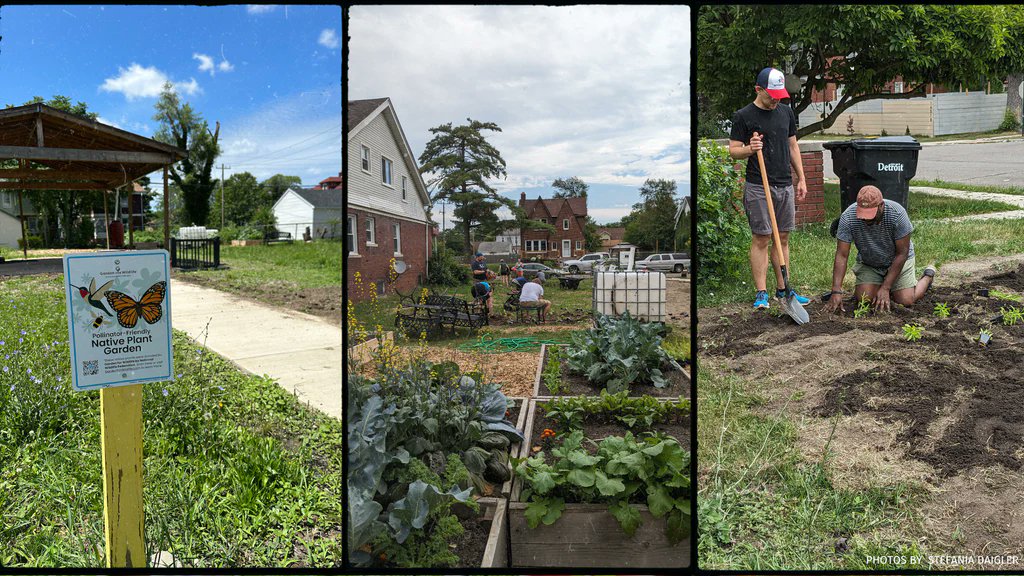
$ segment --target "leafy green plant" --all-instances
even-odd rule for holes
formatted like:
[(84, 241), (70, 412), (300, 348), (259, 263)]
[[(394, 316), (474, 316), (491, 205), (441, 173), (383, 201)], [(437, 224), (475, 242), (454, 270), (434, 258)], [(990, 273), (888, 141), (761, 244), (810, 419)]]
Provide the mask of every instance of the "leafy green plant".
[(662, 401), (649, 395), (629, 397), (628, 391), (611, 394), (603, 389), (599, 397), (561, 397), (544, 402), (539, 405), (546, 419), (554, 421), (557, 427), (564, 430), (580, 429), (587, 418), (596, 416), (614, 420), (631, 429), (635, 428), (643, 430), (651, 428), (654, 424), (680, 420), (689, 414), (690, 401), (681, 397), (677, 400)]
[(999, 131), (1015, 131), (1019, 129), (1020, 125), (1013, 111), (1008, 108), (1004, 110), (1004, 117), (998, 128)]
[(428, 266), (427, 284), (438, 286), (458, 287), (463, 285), (468, 277), (469, 273), (465, 264), (459, 261), (454, 252), (441, 246), (429, 259)]
[(999, 291), (997, 290), (990, 290), (990, 296), (998, 299), (1011, 301), (1020, 303), (1024, 301), (1024, 297), (1017, 294)]
[(870, 311), (870, 299), (866, 295), (862, 295), (859, 301), (857, 306), (854, 311), (854, 315), (855, 319), (859, 319), (867, 315)]
[(714, 292), (717, 286), (730, 282), (736, 278), (746, 254), (750, 239), (749, 227), (742, 209), (740, 175), (735, 168), (736, 163), (729, 155), (725, 148), (711, 141), (702, 140), (698, 147), (697, 235), (701, 244), (701, 281), (697, 288), (703, 292)]
[(948, 318), (951, 312), (947, 304), (945, 303), (937, 303), (934, 308), (934, 315), (941, 319)]
[(1002, 316), (1002, 321), (1004, 325), (1009, 326), (1015, 325), (1019, 322), (1024, 321), (1024, 311), (1016, 307), (1010, 307), (1008, 310), (1001, 307), (1000, 312)]
[(632, 384), (649, 383), (660, 389), (669, 386), (659, 367), (671, 360), (668, 354), (661, 346), (660, 328), (657, 324), (641, 322), (627, 312), (620, 317), (598, 316), (596, 328), (573, 333), (567, 353), (567, 365), (571, 371), (585, 375), (589, 381), (614, 393), (629, 389)]
[(916, 324), (906, 324), (902, 326), (903, 335), (906, 341), (910, 341), (911, 342), (921, 340), (925, 329), (921, 326)]
[(541, 524), (552, 525), (561, 517), (567, 502), (604, 503), (627, 535), (633, 535), (641, 523), (641, 515), (632, 504), (646, 504), (654, 517), (667, 519), (666, 534), (671, 542), (677, 543), (689, 535), (690, 500), (688, 471), (690, 456), (674, 438), (655, 433), (638, 438), (628, 432), (622, 437), (608, 437), (601, 442), (592, 456), (583, 446), (583, 431), (575, 430), (564, 436), (562, 443), (551, 450), (550, 458), (542, 451), (531, 457), (513, 460), (516, 473), (526, 482), (520, 498), (528, 504), (524, 514), (531, 529)]
[(546, 349), (548, 354), (546, 364), (542, 374), (542, 379), (550, 395), (558, 395), (568, 391), (568, 384), (563, 381), (561, 371), (562, 363), (561, 361), (565, 356), (561, 346), (548, 346)]

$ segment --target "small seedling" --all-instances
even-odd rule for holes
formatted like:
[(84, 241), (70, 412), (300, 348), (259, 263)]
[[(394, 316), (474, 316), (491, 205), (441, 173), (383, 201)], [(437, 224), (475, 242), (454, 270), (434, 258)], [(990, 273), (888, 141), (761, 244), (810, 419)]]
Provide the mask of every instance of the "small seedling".
[(902, 328), (905, 339), (910, 342), (916, 341), (921, 339), (925, 330), (922, 326), (914, 324), (905, 324)]
[(934, 315), (941, 319), (948, 318), (951, 313), (949, 308), (946, 303), (936, 303), (934, 310)]
[(1024, 297), (1016, 294), (994, 290), (990, 290), (990, 296), (994, 297), (998, 299), (1011, 301), (1020, 303), (1024, 302)]
[(982, 346), (986, 346), (990, 341), (992, 337), (992, 332), (985, 329), (981, 329), (978, 340)]
[(866, 315), (870, 312), (870, 301), (866, 295), (862, 295), (856, 308), (854, 311), (854, 315), (855, 319), (859, 319)]
[(1016, 307), (1012, 307), (1008, 309), (1000, 308), (1000, 312), (1002, 315), (1003, 324), (1007, 326), (1012, 326), (1020, 322), (1024, 321), (1024, 311)]

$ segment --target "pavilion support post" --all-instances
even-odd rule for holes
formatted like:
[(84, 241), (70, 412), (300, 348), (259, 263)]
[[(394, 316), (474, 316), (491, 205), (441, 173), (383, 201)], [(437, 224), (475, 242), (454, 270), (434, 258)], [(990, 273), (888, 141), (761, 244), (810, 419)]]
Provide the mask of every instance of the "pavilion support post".
[(134, 204), (134, 184), (133, 182), (132, 190), (129, 194), (129, 219), (128, 223), (129, 243), (130, 247), (134, 248), (133, 233)]
[(23, 249), (23, 256), (27, 261), (27, 251), (28, 243), (26, 230), (25, 217), (23, 208), (22, 191), (18, 189), (19, 217), (21, 225)]
[(110, 232), (108, 210), (108, 201), (109, 191), (104, 189), (103, 194), (104, 224), (104, 228), (106, 243), (106, 247), (109, 251), (110, 247), (110, 237), (109, 239)]
[(170, 250), (169, 235), (169, 193), (170, 193), (168, 185), (168, 170), (167, 166), (164, 166), (163, 171), (163, 204), (164, 250)]

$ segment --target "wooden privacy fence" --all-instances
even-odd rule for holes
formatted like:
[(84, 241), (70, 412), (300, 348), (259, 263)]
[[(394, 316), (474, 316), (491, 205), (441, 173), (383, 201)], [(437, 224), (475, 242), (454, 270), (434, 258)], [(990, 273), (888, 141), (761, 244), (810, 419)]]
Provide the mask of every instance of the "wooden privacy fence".
[(189, 269), (216, 268), (220, 266), (220, 238), (202, 239), (181, 239), (170, 237), (170, 251), (171, 259), (170, 264), (172, 268)]

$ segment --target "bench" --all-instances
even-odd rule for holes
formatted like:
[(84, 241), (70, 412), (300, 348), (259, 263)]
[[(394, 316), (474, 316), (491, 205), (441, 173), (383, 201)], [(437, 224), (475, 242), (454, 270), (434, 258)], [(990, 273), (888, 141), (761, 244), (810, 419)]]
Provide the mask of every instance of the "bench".
[(290, 232), (285, 232), (274, 230), (275, 231), (265, 232), (263, 240), (265, 245), (274, 242), (286, 242), (290, 243), (294, 241)]
[(429, 337), (437, 334), (447, 327), (453, 335), (457, 327), (464, 327), (474, 331), (490, 323), (485, 304), (479, 299), (470, 302), (454, 296), (433, 293), (415, 301), (411, 296), (401, 295), (400, 308), (396, 315), (395, 326), (411, 336), (426, 332)]

